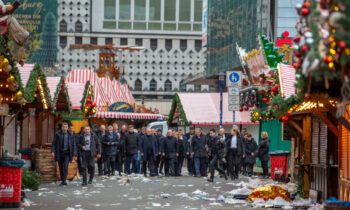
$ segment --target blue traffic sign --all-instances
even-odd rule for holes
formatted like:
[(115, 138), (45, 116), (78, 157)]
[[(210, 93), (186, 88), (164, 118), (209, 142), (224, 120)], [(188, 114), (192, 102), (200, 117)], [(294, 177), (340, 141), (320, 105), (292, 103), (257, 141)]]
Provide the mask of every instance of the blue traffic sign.
[(229, 77), (230, 82), (235, 83), (239, 82), (240, 80), (240, 75), (238, 73), (234, 72), (230, 74)]

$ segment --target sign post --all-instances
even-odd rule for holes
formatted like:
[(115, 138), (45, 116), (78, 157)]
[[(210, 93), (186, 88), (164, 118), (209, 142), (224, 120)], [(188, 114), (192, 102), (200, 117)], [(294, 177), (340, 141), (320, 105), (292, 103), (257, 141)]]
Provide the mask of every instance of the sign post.
[(240, 98), (239, 94), (241, 87), (242, 82), (242, 78), (241, 71), (228, 71), (226, 76), (227, 80), (226, 82), (228, 87), (228, 109), (229, 111), (233, 111), (233, 127), (235, 124), (235, 111), (239, 111), (240, 107)]

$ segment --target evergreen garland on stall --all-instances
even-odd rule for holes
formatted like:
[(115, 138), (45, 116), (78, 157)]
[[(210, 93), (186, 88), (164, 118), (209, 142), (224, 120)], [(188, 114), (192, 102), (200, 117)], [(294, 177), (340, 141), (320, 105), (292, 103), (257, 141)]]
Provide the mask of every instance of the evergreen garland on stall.
[(65, 84), (65, 80), (64, 77), (61, 77), (59, 82), (56, 88), (55, 95), (54, 94), (53, 104), (56, 110), (56, 103), (58, 99), (60, 93), (62, 93), (66, 96), (65, 97), (68, 107), (68, 111), (70, 112), (72, 111), (71, 102), (69, 97), (68, 90)]
[(192, 124), (188, 121), (179, 97), (177, 93), (175, 93), (174, 96), (172, 103), (172, 104), (168, 120), (168, 125), (171, 125), (173, 120), (173, 117), (175, 113), (176, 109), (176, 107), (178, 107), (180, 112), (181, 112), (181, 116), (183, 120), (185, 125), (188, 126)]

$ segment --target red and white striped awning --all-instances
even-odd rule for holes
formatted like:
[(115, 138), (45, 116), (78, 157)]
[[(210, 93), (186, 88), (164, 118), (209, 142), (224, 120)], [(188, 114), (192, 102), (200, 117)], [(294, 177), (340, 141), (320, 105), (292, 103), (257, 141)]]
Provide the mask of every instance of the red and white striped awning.
[(25, 64), (22, 66), (19, 64), (16, 65), (16, 66), (19, 70), (19, 71), (21, 78), (22, 83), (24, 88), (25, 88), (30, 76), (31, 72), (34, 68), (35, 65), (33, 64)]
[(82, 100), (85, 88), (85, 84), (79, 83), (66, 83), (69, 96), (69, 97), (71, 101), (72, 109), (81, 109), (81, 100)]
[(116, 119), (135, 120), (157, 120), (162, 119), (166, 120), (167, 118), (166, 116), (157, 114), (151, 114), (135, 113), (117, 112), (98, 112), (92, 117), (101, 118)]
[(46, 77), (46, 79), (47, 85), (50, 91), (51, 99), (54, 100), (55, 95), (57, 88), (57, 86), (61, 79), (61, 77)]
[(279, 72), (279, 78), (281, 91), (281, 95), (285, 97), (286, 99), (295, 94), (296, 94), (296, 89), (294, 85), (296, 81), (296, 72), (293, 66), (283, 64), (279, 63), (277, 67)]

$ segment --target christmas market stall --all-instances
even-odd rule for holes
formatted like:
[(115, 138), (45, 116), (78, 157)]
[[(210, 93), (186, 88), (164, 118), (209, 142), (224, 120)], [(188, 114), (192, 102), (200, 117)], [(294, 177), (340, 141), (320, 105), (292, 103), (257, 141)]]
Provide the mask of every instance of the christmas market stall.
[[(206, 134), (212, 128), (219, 129), (220, 121), (220, 106), (219, 108), (220, 94), (218, 93), (176, 93), (173, 98), (172, 106), (169, 114), (168, 123), (170, 125), (174, 125), (185, 128), (186, 126), (190, 126), (201, 127)], [(259, 133), (259, 122), (250, 122), (250, 112), (235, 112), (235, 125), (241, 126), (243, 128), (247, 128), (248, 132), (252, 134), (255, 139), (258, 139)], [(233, 126), (233, 112), (228, 110), (228, 92), (223, 93), (223, 115), (222, 124), (224, 129), (225, 127), (226, 132), (230, 132), (230, 130)]]

